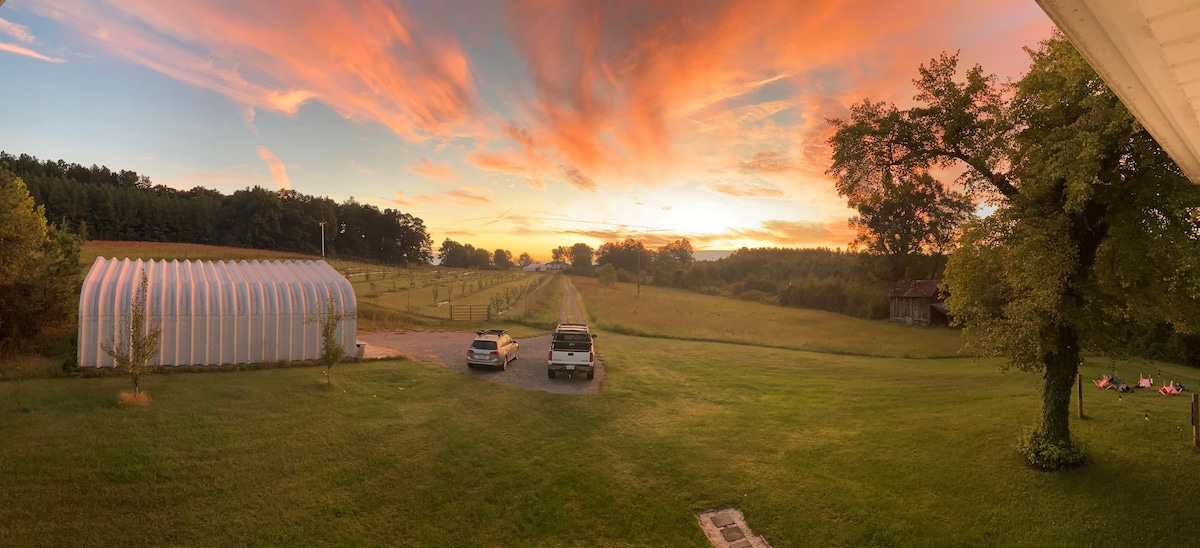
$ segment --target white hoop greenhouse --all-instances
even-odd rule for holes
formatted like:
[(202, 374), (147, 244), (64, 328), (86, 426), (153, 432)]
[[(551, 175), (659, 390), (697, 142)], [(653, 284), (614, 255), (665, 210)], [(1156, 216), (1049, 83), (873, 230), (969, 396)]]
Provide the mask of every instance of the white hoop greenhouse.
[(113, 367), (113, 361), (101, 348), (114, 342), (130, 312), (143, 270), (148, 278), (146, 317), (149, 328), (161, 328), (160, 353), (149, 365), (209, 365), (312, 360), (321, 357), (321, 332), (316, 317), (332, 296), (336, 313), (344, 316), (336, 335), (349, 356), (355, 356), (356, 298), (350, 282), (324, 261), (229, 262), (116, 260), (98, 257), (86, 276), (81, 292), (79, 313), (78, 364), (87, 367)]

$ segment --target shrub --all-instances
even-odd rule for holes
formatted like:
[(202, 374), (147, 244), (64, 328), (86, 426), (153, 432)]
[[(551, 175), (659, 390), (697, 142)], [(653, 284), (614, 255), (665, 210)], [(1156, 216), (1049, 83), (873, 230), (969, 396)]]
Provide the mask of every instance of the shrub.
[(1049, 442), (1037, 427), (1027, 427), (1019, 439), (1016, 448), (1030, 466), (1042, 470), (1060, 470), (1076, 467), (1084, 464), (1086, 457), (1086, 449), (1080, 442), (1075, 442), (1066, 448)]

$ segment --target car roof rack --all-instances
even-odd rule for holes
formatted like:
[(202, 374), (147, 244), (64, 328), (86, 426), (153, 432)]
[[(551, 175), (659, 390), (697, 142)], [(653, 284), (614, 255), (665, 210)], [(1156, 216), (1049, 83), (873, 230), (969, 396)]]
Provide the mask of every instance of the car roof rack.
[(478, 335), (502, 335), (508, 332), (506, 329), (481, 329), (474, 332)]

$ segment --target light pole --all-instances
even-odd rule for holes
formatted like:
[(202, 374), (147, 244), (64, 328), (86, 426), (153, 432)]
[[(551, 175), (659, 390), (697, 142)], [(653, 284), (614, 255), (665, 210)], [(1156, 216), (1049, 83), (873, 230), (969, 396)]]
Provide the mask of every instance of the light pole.
[(321, 243), (322, 259), (326, 258), (325, 257), (325, 221), (321, 221), (319, 224), (321, 228)]

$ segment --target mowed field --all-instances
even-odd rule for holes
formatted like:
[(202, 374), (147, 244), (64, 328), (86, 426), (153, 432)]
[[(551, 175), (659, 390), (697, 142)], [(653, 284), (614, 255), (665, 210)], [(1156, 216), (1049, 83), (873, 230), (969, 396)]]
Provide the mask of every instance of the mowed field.
[[(725, 309), (686, 293), (642, 288), (642, 299), (619, 297), (633, 286), (600, 287), (575, 277), (590, 314), (621, 332), (601, 331), (597, 344), (608, 373), (598, 395), (577, 396), (528, 391), (462, 375), (436, 364), (401, 360), (336, 365), (334, 389), (324, 389), (319, 368), (151, 376), (143, 381), (154, 401), (146, 408), (120, 408), (115, 395), (129, 385), (127, 378), (52, 378), (0, 383), (0, 398), (13, 403), (0, 422), (0, 545), (90, 545), (707, 546), (693, 513), (727, 505), (740, 507), (754, 531), (776, 546), (896, 545), (1181, 546), (1199, 537), (1200, 457), (1191, 446), (1187, 399), (1140, 392), (1123, 396), (1086, 387), (1087, 418), (1071, 424), (1093, 457), (1086, 468), (1056, 474), (1026, 469), (1012, 447), (1021, 429), (1038, 417), (1038, 375), (998, 372), (999, 362), (962, 357), (917, 360), (909, 355), (945, 356), (953, 331), (910, 329), (910, 345), (880, 343), (897, 339), (888, 324), (833, 317), (851, 332), (795, 336), (795, 340), (837, 339), (831, 353), (798, 350), (758, 339), (786, 310), (754, 304), (732, 317), (702, 315), (703, 308)], [(647, 300), (680, 316), (678, 321), (640, 324), (615, 312), (622, 304), (647, 319)], [(1122, 376), (1161, 371), (1195, 378), (1193, 370), (1159, 363), (1121, 362)], [(738, 323), (717, 342), (701, 340), (724, 323)]]
[(682, 290), (642, 285), (640, 292), (634, 284), (602, 285), (595, 278), (573, 277), (573, 282), (587, 302), (588, 312), (598, 327), (628, 334), (681, 339), (717, 341), (829, 353), (889, 357), (942, 358), (962, 355), (962, 340), (958, 331), (949, 329), (923, 329), (887, 322), (866, 320), (824, 311), (782, 307), (699, 294)]

